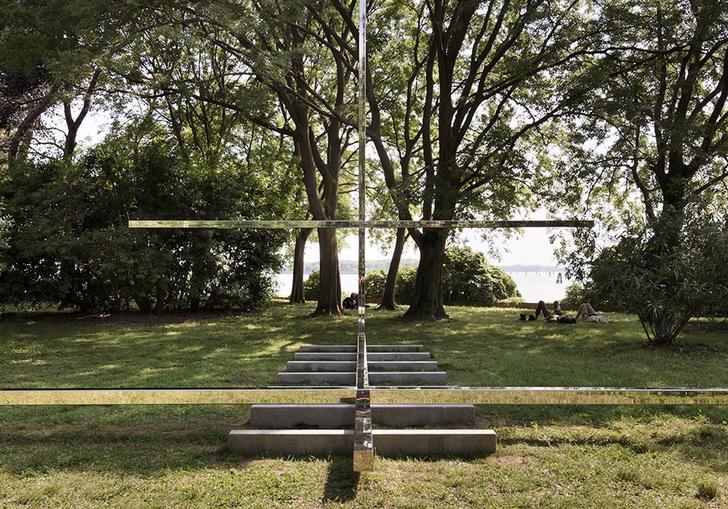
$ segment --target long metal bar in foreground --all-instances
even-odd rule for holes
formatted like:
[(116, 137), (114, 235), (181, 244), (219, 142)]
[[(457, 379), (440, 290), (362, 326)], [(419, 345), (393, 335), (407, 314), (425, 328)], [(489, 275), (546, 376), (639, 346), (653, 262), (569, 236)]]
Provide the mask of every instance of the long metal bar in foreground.
[(21, 406), (46, 405), (245, 405), (261, 403), (286, 404), (291, 403), (328, 404), (339, 403), (343, 400), (352, 401), (354, 397), (354, 387), (325, 387), (317, 388), (308, 387), (304, 388), (278, 389), (204, 388), (129, 388), (107, 389), (102, 388), (82, 389), (0, 389), (0, 406), (16, 405)]
[(426, 403), (436, 404), (447, 403), (463, 403), (479, 405), (724, 405), (728, 404), (728, 388), (641, 388), (619, 387), (408, 387), (371, 387), (371, 396), (378, 404), (391, 403), (409, 404)]
[(365, 318), (366, 306), (366, 267), (365, 260), (366, 238), (366, 229), (363, 225), (366, 221), (366, 184), (365, 180), (367, 155), (366, 150), (366, 102), (367, 50), (367, 0), (359, 0), (359, 38), (358, 49), (359, 53), (358, 128), (358, 206), (358, 300), (357, 343), (357, 361), (354, 433), (353, 468), (354, 472), (372, 471), (374, 467), (374, 448), (372, 428), (371, 400), (369, 390)]
[(130, 220), (128, 224), (129, 228), (140, 229), (285, 229), (306, 228), (343, 229), (434, 228), (504, 229), (509, 228), (590, 228), (594, 226), (594, 221), (588, 220), (505, 220), (501, 221), (493, 220), (363, 220), (358, 220)]
[[(369, 387), (365, 332), (361, 330), (357, 335), (357, 363), (355, 409), (354, 432), (353, 470), (357, 472), (370, 471), (374, 469), (374, 446), (372, 428), (373, 430), (371, 407), (371, 399)], [(363, 313), (360, 313), (360, 321), (364, 319)]]
[[(393, 403), (407, 404), (436, 403), (463, 403), (481, 405), (728, 405), (728, 387), (699, 388), (557, 387), (368, 387), (367, 392), (378, 404)], [(292, 387), (283, 389), (264, 388), (260, 389), (216, 388), (189, 389), (179, 388), (117, 389), (0, 389), (0, 406), (24, 406), (47, 405), (79, 406), (84, 405), (242, 405), (272, 403), (331, 404), (343, 401), (356, 401), (357, 387)]]

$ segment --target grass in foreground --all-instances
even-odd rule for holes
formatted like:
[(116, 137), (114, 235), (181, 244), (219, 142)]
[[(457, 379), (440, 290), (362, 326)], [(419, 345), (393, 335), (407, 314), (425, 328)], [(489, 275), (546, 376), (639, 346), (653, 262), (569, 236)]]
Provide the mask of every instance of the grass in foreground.
[[(0, 408), (0, 507), (309, 507), (330, 506), (389, 507), (728, 507), (728, 408), (533, 407), (480, 407), (477, 425), (497, 429), (500, 441), (498, 454), (484, 459), (378, 460), (377, 471), (358, 478), (351, 474), (349, 458), (311, 459), (242, 458), (225, 450), (225, 436), (230, 429), (246, 425), (246, 407), (168, 407), (40, 408)], [(277, 304), (257, 315), (154, 319), (130, 316), (106, 320), (59, 316), (41, 319), (26, 315), (0, 325), (0, 387), (254, 386), (270, 383), (301, 343), (353, 343), (355, 321), (352, 316), (336, 319), (307, 319), (307, 308)], [(453, 321), (430, 324), (413, 324), (399, 320), (396, 314), (372, 312), (367, 324), (371, 343), (403, 342), (422, 343), (432, 352), (455, 385), (659, 385), (728, 386), (728, 332), (695, 330), (685, 335), (681, 348), (656, 350), (644, 347), (639, 324), (631, 317), (619, 316), (607, 327), (517, 322), (517, 310), (452, 308)]]

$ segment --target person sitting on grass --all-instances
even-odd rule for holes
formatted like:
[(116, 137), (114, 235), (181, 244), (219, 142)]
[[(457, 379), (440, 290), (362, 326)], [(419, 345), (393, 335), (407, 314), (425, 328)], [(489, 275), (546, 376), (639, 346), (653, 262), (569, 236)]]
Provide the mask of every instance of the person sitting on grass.
[(579, 307), (577, 311), (576, 319), (594, 323), (609, 323), (607, 317), (599, 314), (593, 308), (590, 303), (582, 303)]

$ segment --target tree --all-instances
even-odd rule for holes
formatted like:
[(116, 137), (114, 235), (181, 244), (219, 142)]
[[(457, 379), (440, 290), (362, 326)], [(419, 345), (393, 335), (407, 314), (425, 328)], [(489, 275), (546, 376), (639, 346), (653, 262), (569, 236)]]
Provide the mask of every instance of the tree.
[[(340, 28), (333, 36), (319, 32), (318, 24), (323, 18), (333, 25), (342, 24), (336, 12), (325, 2), (297, 1), (283, 3), (270, 1), (256, 2), (251, 6), (228, 3), (220, 3), (211, 8), (185, 5), (180, 12), (196, 22), (201, 32), (209, 41), (226, 49), (262, 84), (273, 93), (281, 109), (281, 117), (272, 122), (251, 117), (265, 128), (292, 138), (300, 165), (309, 211), (315, 220), (339, 218), (339, 188), (342, 169), (349, 161), (352, 154), (348, 152), (353, 126), (343, 120), (354, 99), (352, 80), (355, 66), (338, 47), (352, 43), (351, 33)], [(321, 290), (315, 314), (338, 314), (342, 311), (336, 231), (320, 228), (318, 235), (321, 269)]]
[[(556, 84), (557, 71), (588, 54), (590, 41), (597, 33), (590, 19), (580, 13), (573, 2), (520, 1), (492, 1), (484, 3), (468, 0), (452, 2), (438, 0), (425, 2), (382, 2), (380, 32), (374, 37), (372, 63), (367, 79), (371, 123), (366, 133), (376, 148), (385, 177), (400, 219), (410, 219), (417, 210), (425, 220), (447, 220), (479, 213), (494, 218), (507, 216), (511, 211), (527, 202), (534, 163), (528, 157), (537, 129), (562, 114), (580, 93), (580, 88), (563, 82)], [(449, 231), (441, 229), (411, 230), (410, 234), (421, 252), (414, 300), (406, 313), (406, 317), (432, 319), (446, 317), (440, 281)], [(351, 31), (357, 33), (352, 16), (346, 17)], [(385, 56), (408, 54), (407, 60)], [(393, 76), (379, 81), (371, 76)], [(345, 15), (341, 2), (333, 3)], [(396, 164), (389, 154), (399, 154)], [(421, 159), (422, 167), (410, 167)]]
[[(603, 9), (606, 24), (600, 65), (594, 67), (593, 89), (582, 105), (580, 114), (568, 128), (572, 144), (563, 143), (565, 158), (572, 162), (569, 181), (574, 183), (571, 191), (596, 213), (602, 212), (617, 234), (619, 245), (600, 256), (593, 277), (606, 276), (606, 259), (625, 268), (608, 278), (616, 289), (650, 278), (649, 292), (641, 294), (641, 305), (630, 306), (640, 317), (651, 343), (667, 346), (675, 341), (683, 325), (699, 309), (684, 295), (686, 291), (699, 291), (699, 287), (690, 288), (690, 267), (682, 265), (695, 257), (695, 246), (686, 243), (715, 202), (728, 175), (728, 5), (725, 1), (703, 2), (653, 2), (608, 2)], [(583, 257), (573, 256), (571, 264), (586, 266)], [(613, 276), (624, 276), (622, 284), (614, 281)], [(598, 153), (592, 148), (601, 145)]]
[(396, 283), (402, 255), (407, 239), (407, 231), (403, 228), (399, 228), (396, 232), (395, 242), (392, 255), (386, 277), (378, 309), (383, 310), (397, 310), (396, 295)]
[[(156, 2), (147, 2), (143, 5), (133, 0), (117, 2), (93, 1), (32, 0), (25, 2), (5, 2), (0, 7), (0, 89), (2, 100), (0, 104), (0, 128), (4, 157), (9, 164), (24, 157), (31, 146), (34, 134), (51, 135), (41, 119), (55, 104), (63, 103), (68, 130), (63, 151), (70, 156), (75, 148), (75, 135), (88, 110), (99, 79), (99, 63), (112, 58), (133, 37), (135, 24), (146, 18), (147, 13), (154, 10)], [(69, 108), (78, 88), (83, 88), (81, 112), (75, 118)]]
[(289, 298), (289, 303), (306, 303), (304, 288), (304, 256), (306, 243), (313, 230), (309, 228), (300, 229), (295, 239), (293, 263), (292, 288)]

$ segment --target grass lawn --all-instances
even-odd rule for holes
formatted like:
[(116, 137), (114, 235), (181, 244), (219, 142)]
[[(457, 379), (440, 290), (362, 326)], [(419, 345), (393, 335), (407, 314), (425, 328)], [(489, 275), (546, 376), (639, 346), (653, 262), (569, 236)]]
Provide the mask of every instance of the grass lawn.
[[(350, 473), (350, 458), (304, 459), (242, 458), (224, 449), (227, 431), (246, 426), (246, 407), (168, 407), (73, 407), (0, 408), (0, 507), (433, 507), (728, 507), (728, 407), (478, 407), (478, 426), (493, 428), (499, 433), (499, 451), (488, 459), (378, 460), (376, 472), (356, 477)], [(355, 318), (305, 319), (309, 307), (274, 304), (257, 315), (228, 316), (83, 318), (59, 314), (49, 316), (21, 315), (0, 323), (0, 387), (54, 387), (261, 386), (272, 382), (300, 344), (354, 342)], [(728, 386), (728, 329), (708, 322), (690, 326), (679, 347), (667, 350), (646, 349), (641, 329), (633, 317), (615, 315), (611, 325), (525, 323), (517, 321), (518, 310), (449, 308), (453, 321), (419, 324), (403, 322), (396, 313), (371, 312), (368, 325), (370, 343), (423, 343), (448, 374), (452, 385), (493, 385)]]

